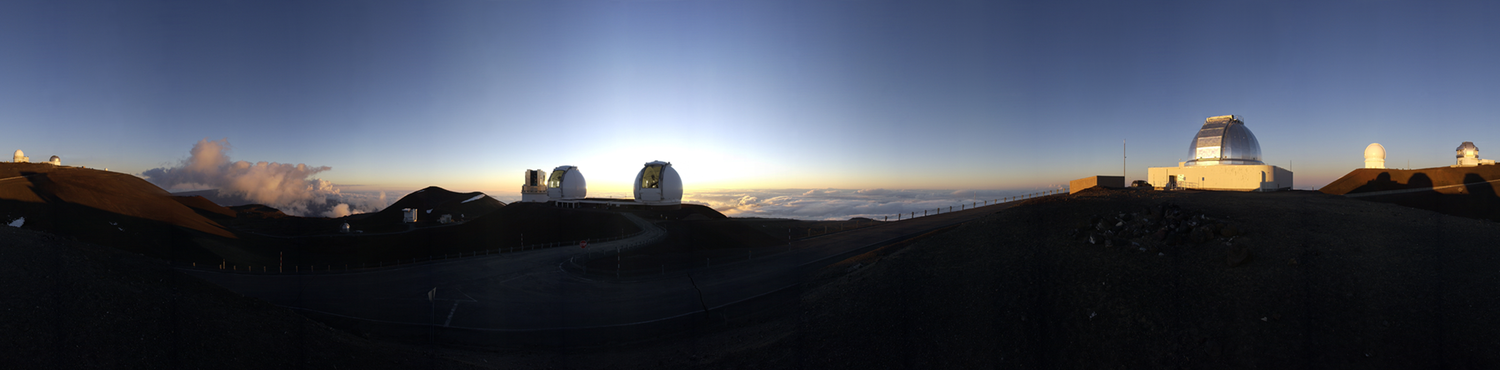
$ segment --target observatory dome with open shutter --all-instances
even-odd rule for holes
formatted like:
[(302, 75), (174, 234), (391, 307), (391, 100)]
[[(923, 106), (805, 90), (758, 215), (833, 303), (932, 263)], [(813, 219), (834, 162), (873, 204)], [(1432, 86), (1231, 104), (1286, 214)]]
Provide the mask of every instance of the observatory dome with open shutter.
[(583, 176), (576, 166), (564, 165), (555, 168), (548, 179), (547, 183), (548, 193), (548, 197), (552, 200), (565, 200), (582, 199), (586, 197), (587, 193), (586, 182)]
[(1208, 117), (1190, 144), (1189, 155), (1192, 159), (1186, 162), (1186, 166), (1201, 166), (1226, 164), (1239, 165), (1261, 165), (1261, 148), (1256, 136), (1248, 129), (1240, 117), (1232, 115)]
[(549, 196), (549, 192), (547, 184), (547, 173), (541, 169), (526, 170), (522, 192), (522, 202), (537, 203), (544, 203), (548, 201)]
[(636, 177), (634, 184), (634, 197), (637, 202), (649, 205), (680, 205), (683, 194), (683, 184), (679, 175), (670, 162), (654, 161), (645, 164), (643, 168)]

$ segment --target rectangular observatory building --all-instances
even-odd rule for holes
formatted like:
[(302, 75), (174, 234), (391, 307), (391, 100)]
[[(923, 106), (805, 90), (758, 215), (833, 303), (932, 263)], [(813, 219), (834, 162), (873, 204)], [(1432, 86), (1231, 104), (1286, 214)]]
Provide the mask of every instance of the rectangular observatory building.
[(1274, 191), (1293, 188), (1293, 175), (1291, 171), (1262, 162), (1259, 141), (1238, 116), (1227, 115), (1207, 118), (1191, 144), (1189, 154), (1194, 159), (1184, 162), (1179, 162), (1177, 167), (1153, 167), (1148, 169), (1148, 182), (1154, 187), (1160, 189), (1191, 189), (1245, 191)]

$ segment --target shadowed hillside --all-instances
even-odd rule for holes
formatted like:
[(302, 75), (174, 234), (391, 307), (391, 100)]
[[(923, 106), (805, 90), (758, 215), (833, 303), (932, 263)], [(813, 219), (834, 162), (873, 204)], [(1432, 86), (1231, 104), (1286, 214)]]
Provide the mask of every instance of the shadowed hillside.
[[(231, 224), (234, 229), (276, 236), (306, 236), (338, 234), (339, 226), (349, 222), (351, 229), (367, 233), (381, 233), (405, 231), (412, 227), (440, 226), (439, 219), (443, 214), (451, 214), (454, 221), (471, 220), (503, 208), (505, 204), (479, 192), (457, 193), (435, 186), (431, 186), (407, 195), (379, 212), (353, 215), (339, 218), (305, 217), (289, 216), (273, 208), (258, 204), (230, 207), (241, 216)], [(403, 222), (403, 208), (418, 208), (418, 222), (410, 225)]]
[(1356, 169), (1318, 191), (1329, 194), (1346, 195), (1369, 201), (1374, 201), (1430, 210), (1463, 217), (1480, 218), (1500, 221), (1500, 191), (1496, 191), (1500, 183), (1500, 166), (1487, 165), (1474, 167), (1442, 167), (1412, 170), (1378, 169)]
[(337, 331), (293, 312), (180, 273), (159, 260), (38, 232), (0, 226), (0, 279), (5, 282), (0, 301), (0, 324), (4, 329), (0, 341), (0, 361), (9, 369), (201, 368), (210, 369), (377, 368), (396, 369), (423, 368), (457, 369), (482, 368), (413, 347), (375, 342), (350, 333)]

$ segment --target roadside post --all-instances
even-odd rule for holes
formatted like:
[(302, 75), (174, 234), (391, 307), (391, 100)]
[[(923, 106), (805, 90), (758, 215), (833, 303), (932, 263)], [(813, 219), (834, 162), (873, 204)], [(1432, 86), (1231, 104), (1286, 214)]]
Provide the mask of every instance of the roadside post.
[(429, 327), (430, 329), (429, 338), (429, 342), (435, 341), (435, 295), (437, 288), (435, 287), (427, 293), (430, 305)]

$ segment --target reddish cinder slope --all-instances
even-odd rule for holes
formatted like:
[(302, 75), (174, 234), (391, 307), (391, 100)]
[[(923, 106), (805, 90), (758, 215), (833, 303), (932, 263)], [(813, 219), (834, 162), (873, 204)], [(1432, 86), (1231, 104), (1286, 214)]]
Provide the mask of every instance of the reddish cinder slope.
[[(1337, 180), (1318, 190), (1327, 194), (1341, 195), (1381, 191), (1417, 189), (1423, 189), (1487, 181), (1500, 179), (1500, 166), (1487, 165), (1474, 167), (1442, 167), (1410, 170), (1388, 169), (1356, 169)], [(1456, 190), (1439, 192), (1456, 194), (1460, 188), (1450, 188)]]
[[(1362, 200), (1390, 203), (1464, 217), (1500, 220), (1500, 181), (1500, 166), (1487, 165), (1474, 167), (1444, 167), (1410, 170), (1378, 169), (1357, 169), (1321, 189), (1322, 193), (1355, 196)], [(1369, 194), (1388, 191), (1392, 193)]]
[(235, 238), (234, 234), (176, 199), (166, 191), (138, 177), (126, 174), (78, 167), (53, 166), (48, 164), (7, 163), (0, 166), (0, 200), (8, 200), (5, 213), (12, 218), (25, 217), (25, 228), (63, 231), (69, 229), (87, 232), (93, 229), (118, 229), (118, 223), (130, 218), (160, 222), (226, 238)]

